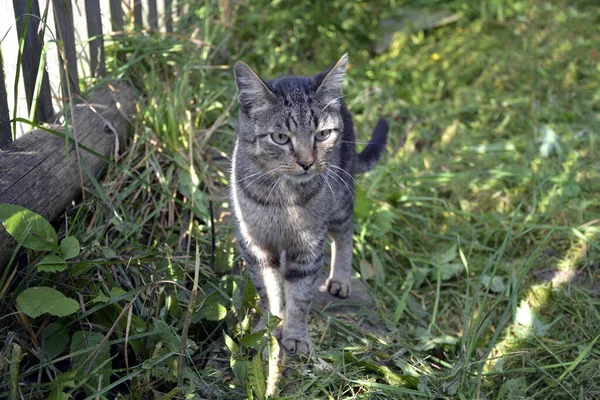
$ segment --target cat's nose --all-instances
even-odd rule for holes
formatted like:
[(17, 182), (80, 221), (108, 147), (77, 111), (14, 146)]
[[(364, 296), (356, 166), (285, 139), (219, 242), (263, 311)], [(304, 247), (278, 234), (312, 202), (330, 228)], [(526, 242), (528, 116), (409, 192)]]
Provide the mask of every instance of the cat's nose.
[(308, 171), (313, 164), (314, 164), (314, 160), (312, 161), (297, 161), (298, 164), (302, 167), (304, 171)]

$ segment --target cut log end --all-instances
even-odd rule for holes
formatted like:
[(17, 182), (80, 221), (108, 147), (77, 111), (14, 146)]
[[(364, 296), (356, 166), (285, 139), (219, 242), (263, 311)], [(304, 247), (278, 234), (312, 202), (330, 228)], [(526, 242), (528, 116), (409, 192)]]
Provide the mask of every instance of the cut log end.
[[(85, 163), (87, 168), (96, 178), (107, 164), (91, 152), (84, 150), (84, 147), (103, 156), (112, 158), (124, 146), (129, 128), (130, 117), (134, 113), (136, 97), (134, 91), (125, 83), (117, 81), (95, 92), (87, 99), (73, 106), (74, 111), (69, 119), (68, 128), (71, 139), (66, 156), (65, 138), (42, 130), (35, 130), (12, 143), (0, 151), (0, 203), (10, 203), (30, 209), (50, 221), (58, 217), (70, 203), (81, 196), (80, 166), (84, 179), (84, 186), (90, 182), (80, 161)], [(14, 251), (16, 243), (0, 224), (0, 266), (6, 265)], [(63, 127), (51, 127), (55, 130), (64, 132)], [(75, 146), (74, 140), (80, 145)], [(79, 158), (76, 153), (78, 146)]]

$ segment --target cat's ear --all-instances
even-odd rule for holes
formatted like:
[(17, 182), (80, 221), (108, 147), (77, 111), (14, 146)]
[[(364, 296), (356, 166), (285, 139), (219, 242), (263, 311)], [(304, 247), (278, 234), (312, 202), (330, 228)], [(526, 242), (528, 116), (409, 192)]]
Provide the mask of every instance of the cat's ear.
[(317, 86), (317, 95), (323, 103), (327, 106), (342, 98), (342, 85), (348, 60), (348, 55), (346, 52), (338, 61), (335, 65), (328, 70), (319, 74), (315, 78), (315, 82)]
[(258, 76), (248, 65), (241, 61), (238, 61), (235, 65), (234, 69), (235, 79), (238, 91), (238, 100), (241, 106), (244, 111), (254, 113), (266, 109), (272, 105), (276, 96), (270, 91), (262, 80)]

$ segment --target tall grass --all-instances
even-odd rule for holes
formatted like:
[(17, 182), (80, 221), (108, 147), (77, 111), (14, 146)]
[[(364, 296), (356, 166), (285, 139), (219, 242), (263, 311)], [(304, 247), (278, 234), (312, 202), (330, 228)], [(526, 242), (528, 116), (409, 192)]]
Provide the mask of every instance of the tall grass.
[[(127, 79), (141, 94), (128, 148), (101, 180), (94, 182), (85, 201), (74, 206), (60, 223), (61, 233), (79, 238), (83, 252), (61, 273), (38, 272), (34, 264), (39, 254), (29, 253), (30, 267), (20, 269), (0, 301), (1, 356), (12, 361), (14, 369), (0, 367), (0, 396), (8, 395), (15, 378), (23, 398), (55, 396), (92, 398), (133, 397), (264, 398), (273, 370), (281, 398), (598, 398), (600, 312), (598, 296), (599, 178), (597, 59), (594, 46), (600, 39), (599, 10), (584, 2), (566, 6), (559, 2), (533, 3), (517, 0), (509, 2), (407, 2), (403, 7), (440, 8), (462, 16), (454, 24), (419, 32), (395, 34), (383, 54), (370, 52), (381, 18), (398, 18), (400, 3), (330, 2), (318, 12), (308, 3), (235, 2), (225, 25), (217, 2), (192, 2), (173, 36), (127, 29), (122, 35), (106, 38), (110, 78)], [(245, 276), (233, 242), (226, 185), (237, 110), (229, 65), (243, 57), (268, 78), (283, 73), (307, 74), (319, 71), (348, 49), (352, 58), (344, 93), (353, 114), (360, 144), (365, 141), (380, 114), (387, 117), (392, 127), (387, 155), (377, 169), (358, 179), (354, 259), (356, 272), (375, 302), (339, 310), (339, 304), (320, 305), (311, 312), (310, 335), (318, 346), (310, 359), (285, 357), (285, 369), (273, 359), (277, 344), (250, 332), (257, 310), (256, 294)], [(14, 307), (14, 298), (27, 287), (48, 284), (80, 302), (83, 311), (71, 316), (29, 318)], [(19, 364), (12, 355), (19, 347), (24, 355)]]

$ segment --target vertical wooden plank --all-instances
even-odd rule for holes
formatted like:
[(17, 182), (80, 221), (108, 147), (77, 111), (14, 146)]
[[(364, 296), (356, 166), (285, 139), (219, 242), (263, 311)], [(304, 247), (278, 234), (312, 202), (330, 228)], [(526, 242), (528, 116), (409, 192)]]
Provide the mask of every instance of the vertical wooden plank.
[(0, 50), (0, 150), (12, 141), (12, 135), (11, 131), (9, 111), (8, 106), (8, 101), (5, 83), (3, 65), (2, 54)]
[(92, 76), (100, 77), (105, 75), (105, 60), (103, 39), (102, 32), (102, 26), (99, 0), (85, 0), (85, 7), (87, 23), (87, 29), (89, 41), (90, 55), (90, 68)]
[(148, 21), (150, 28), (154, 30), (158, 30), (158, 21), (157, 4), (156, 0), (148, 0)]
[(229, 29), (230, 27), (231, 29), (231, 7), (230, 0), (219, 0), (218, 3), (221, 15), (221, 21), (223, 25)]
[(165, 20), (166, 32), (170, 32), (169, 33), (173, 32), (173, 24), (172, 13), (173, 5), (172, 0), (164, 0), (165, 16)]
[(53, 4), (57, 35), (62, 44), (59, 48), (59, 58), (61, 62), (61, 85), (63, 89), (63, 97), (70, 100), (69, 92), (69, 88), (71, 96), (79, 93), (79, 81), (78, 77), (73, 18), (73, 10), (71, 0), (53, 0)]
[(122, 31), (123, 29), (124, 23), (123, 19), (124, 15), (121, 3), (121, 0), (110, 0), (110, 6), (111, 22), (113, 31)]
[(177, 16), (179, 19), (180, 20), (184, 13), (185, 4), (184, 0), (176, 0), (176, 10)]
[[(40, 23), (40, 13), (38, 0), (32, 0), (30, 10), (28, 1), (18, 0), (13, 0), (13, 7), (17, 24), (17, 32), (20, 40), (24, 40), (24, 44), (22, 58), (21, 62), (28, 109), (31, 115), (35, 117), (38, 121), (47, 121), (53, 114), (51, 94), (47, 71), (43, 68), (40, 90), (37, 96), (37, 100), (34, 105), (36, 81), (39, 67), (42, 60), (43, 38), (37, 34)], [(32, 113), (32, 106), (37, 109)]]
[(143, 27), (143, 15), (142, 4), (142, 0), (133, 0), (134, 4), (134, 21), (137, 26), (141, 28)]

